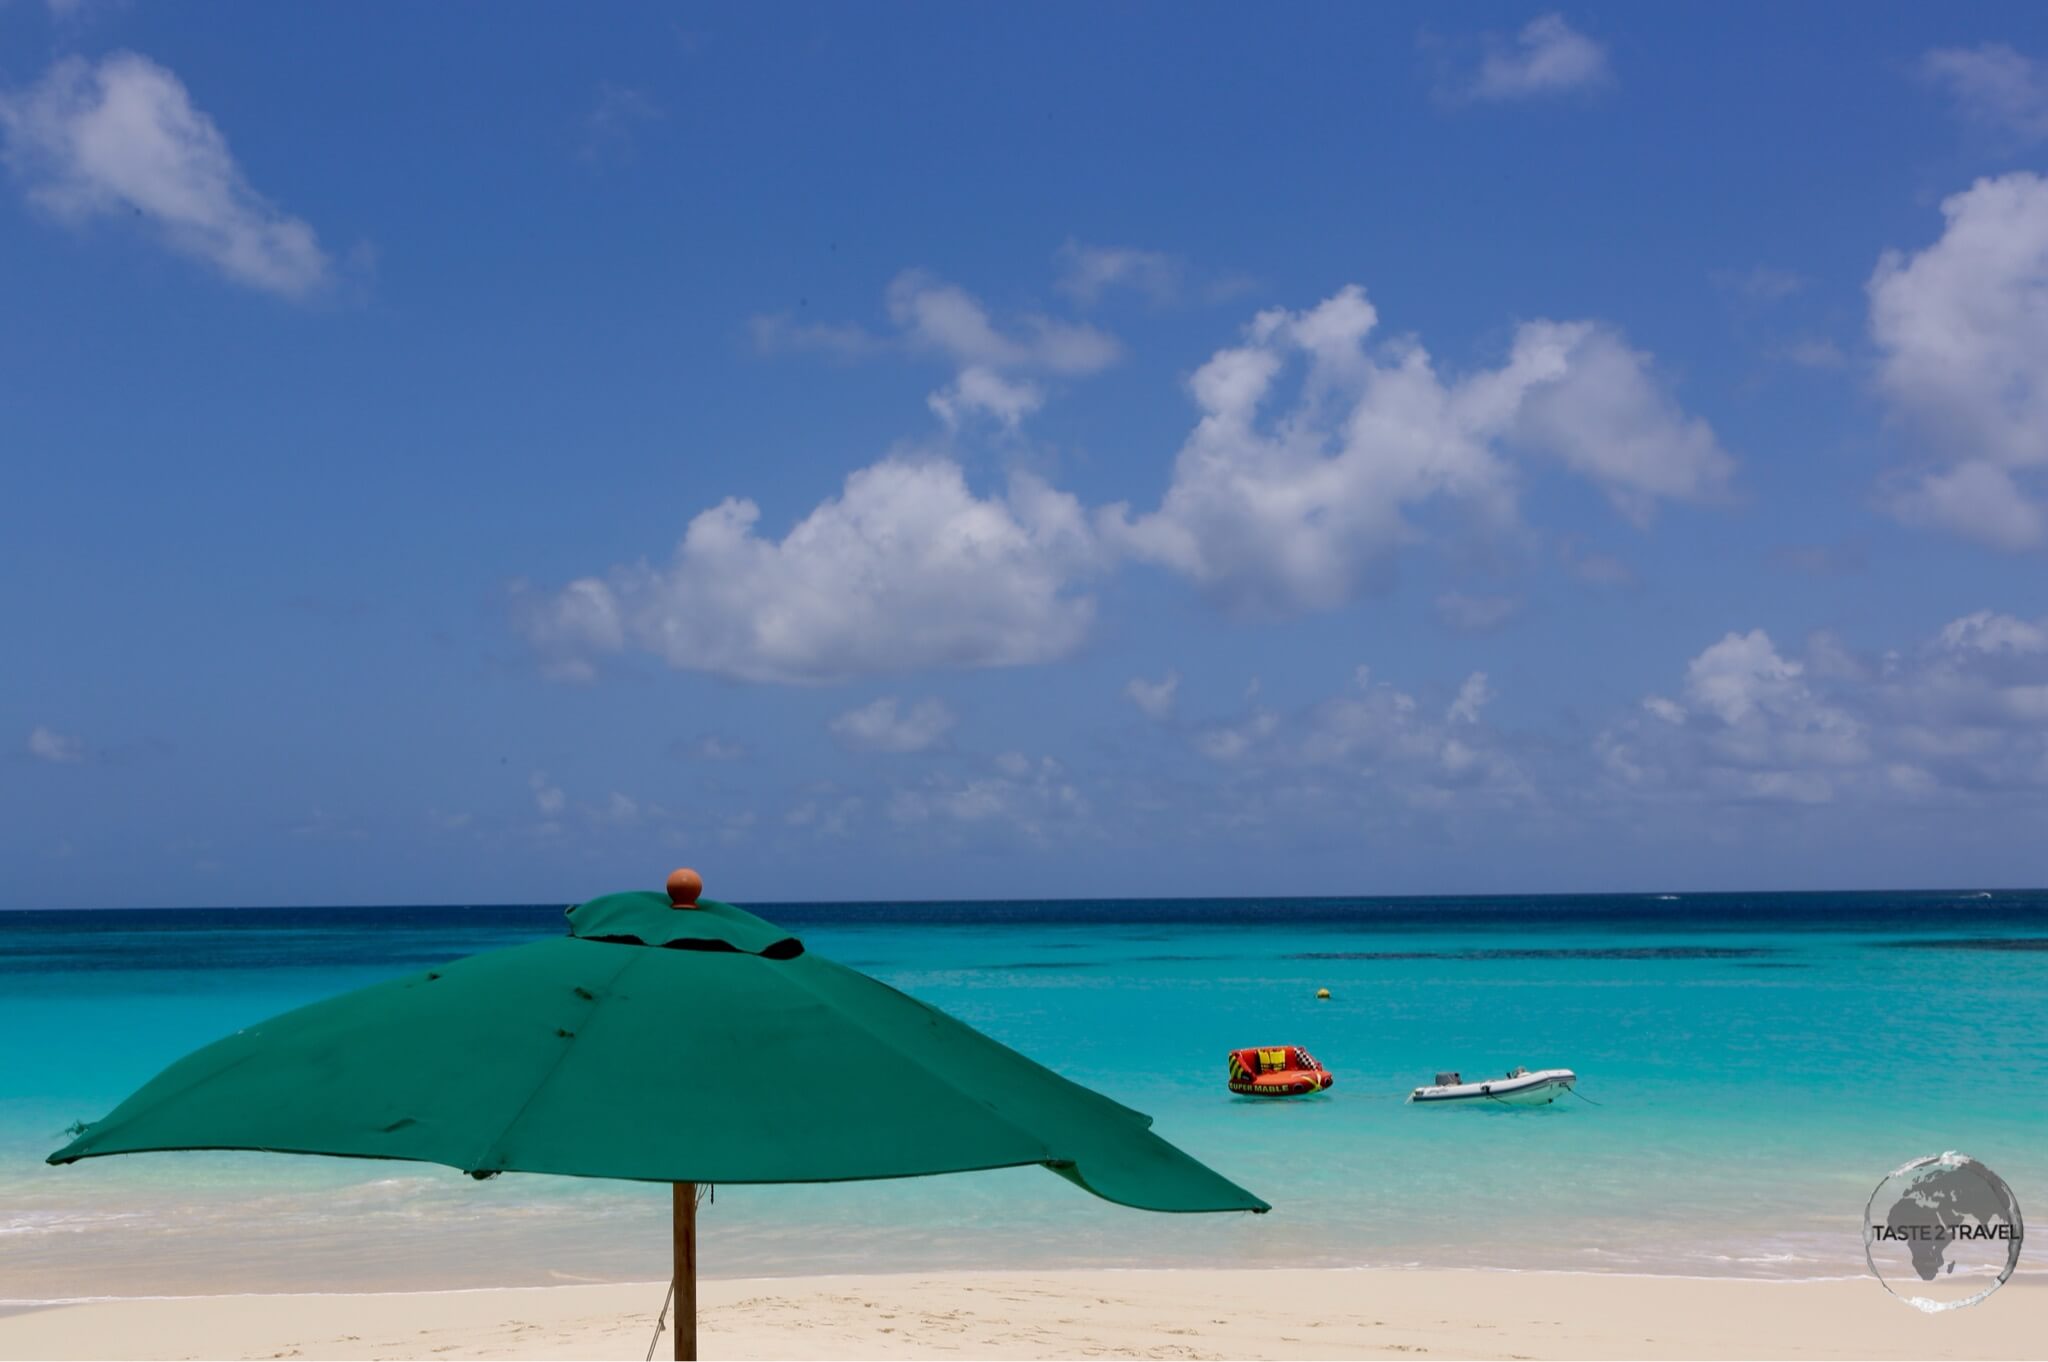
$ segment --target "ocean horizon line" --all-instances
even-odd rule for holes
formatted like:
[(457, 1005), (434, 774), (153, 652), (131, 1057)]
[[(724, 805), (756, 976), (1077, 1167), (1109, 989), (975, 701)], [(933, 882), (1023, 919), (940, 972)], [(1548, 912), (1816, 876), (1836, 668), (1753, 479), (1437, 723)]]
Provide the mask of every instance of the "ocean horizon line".
[[(1012, 896), (965, 897), (957, 896), (846, 898), (746, 898), (713, 900), (760, 908), (990, 906), (1076, 904), (1225, 904), (1271, 902), (1298, 903), (1404, 903), (1575, 900), (1722, 900), (1755, 896), (1802, 899), (1879, 894), (1909, 897), (2048, 894), (2048, 885), (1969, 884), (1948, 886), (1717, 889), (1566, 890), (1411, 893), (1301, 893)], [(349, 902), (120, 904), (60, 906), (0, 904), (0, 915), (38, 913), (61, 914), (209, 912), (444, 911), (534, 910), (579, 904), (583, 899), (545, 897), (537, 899)]]

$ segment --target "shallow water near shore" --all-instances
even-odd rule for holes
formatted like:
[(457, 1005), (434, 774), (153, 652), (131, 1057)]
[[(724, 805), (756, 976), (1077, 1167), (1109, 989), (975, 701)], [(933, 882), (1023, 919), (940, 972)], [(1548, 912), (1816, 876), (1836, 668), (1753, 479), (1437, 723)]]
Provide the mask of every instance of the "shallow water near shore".
[[(713, 1275), (1061, 1266), (1452, 1266), (1771, 1277), (1861, 1274), (1863, 1203), (1885, 1172), (1919, 1155), (1960, 1148), (2000, 1171), (2028, 1210), (2048, 1199), (2048, 892), (1939, 893), (810, 905), (751, 905), (824, 952), (933, 1003), (1070, 1076), (1156, 1116), (1159, 1132), (1273, 1202), (1271, 1216), (1157, 1216), (1110, 1207), (1038, 1169), (838, 1186), (722, 1187), (701, 1221), (703, 1269)], [(144, 1155), (49, 1169), (40, 1159), (179, 1054), (244, 1024), (349, 987), (561, 929), (561, 906), (0, 913), (0, 1301), (221, 1291), (417, 1289), (661, 1278), (666, 1273), (668, 1197), (660, 1187), (514, 1175), (482, 1183), (433, 1166), (257, 1155)], [(1442, 1068), (1476, 1077), (1515, 1066), (1576, 1068), (1583, 1097), (1536, 1110), (1413, 1108), (1400, 1098)], [(1235, 1098), (1224, 1088), (1224, 1056), (1233, 1046), (1304, 1044), (1339, 1076), (1333, 1093), (1294, 1102)]]

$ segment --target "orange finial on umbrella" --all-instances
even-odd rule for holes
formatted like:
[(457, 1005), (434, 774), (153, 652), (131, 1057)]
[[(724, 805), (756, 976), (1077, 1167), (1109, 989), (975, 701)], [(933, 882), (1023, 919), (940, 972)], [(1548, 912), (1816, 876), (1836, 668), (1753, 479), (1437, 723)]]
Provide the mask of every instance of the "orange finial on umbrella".
[(695, 870), (685, 867), (674, 871), (667, 877), (666, 888), (672, 907), (681, 908), (696, 908), (703, 888), (702, 878)]

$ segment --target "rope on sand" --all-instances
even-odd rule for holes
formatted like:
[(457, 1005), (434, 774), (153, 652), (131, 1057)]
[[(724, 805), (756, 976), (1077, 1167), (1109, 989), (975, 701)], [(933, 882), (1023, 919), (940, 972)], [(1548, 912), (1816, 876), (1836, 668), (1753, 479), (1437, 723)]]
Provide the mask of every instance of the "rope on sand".
[(646, 1362), (652, 1362), (653, 1356), (664, 1328), (666, 1316), (675, 1291), (675, 1282), (673, 1276), (659, 1314), (646, 1356)]

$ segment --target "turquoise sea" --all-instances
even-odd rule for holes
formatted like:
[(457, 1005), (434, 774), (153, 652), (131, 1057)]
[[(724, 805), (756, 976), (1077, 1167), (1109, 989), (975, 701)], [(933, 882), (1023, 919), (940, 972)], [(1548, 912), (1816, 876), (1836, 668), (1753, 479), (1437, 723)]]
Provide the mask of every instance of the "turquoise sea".
[[(1923, 1154), (1961, 1148), (2003, 1173), (2027, 1211), (2048, 1206), (2048, 891), (1393, 899), (750, 905), (827, 953), (942, 1007), (1047, 1064), (1156, 1116), (1158, 1131), (1274, 1203), (1268, 1216), (1153, 1216), (1106, 1206), (1040, 1169), (828, 1187), (723, 1187), (702, 1220), (702, 1265), (710, 1276), (958, 1267), (1127, 1265), (1453, 1266), (1782, 1277), (1860, 1274), (1864, 1200), (1887, 1170)], [(561, 904), (547, 906), (0, 912), (0, 1301), (279, 1289), (408, 1289), (661, 1278), (668, 1272), (665, 1188), (515, 1175), (480, 1183), (436, 1167), (261, 1155), (154, 1155), (48, 1168), (41, 1157), (180, 1053), (263, 1016), (386, 976), (561, 930)], [(1441, 1068), (1482, 1076), (1517, 1064), (1576, 1068), (1585, 1098), (1538, 1110), (1413, 1108), (1400, 1098)], [(1239, 1045), (1304, 1044), (1339, 1076), (1332, 1094), (1282, 1103), (1234, 1097), (1224, 1087), (1226, 1051)]]

